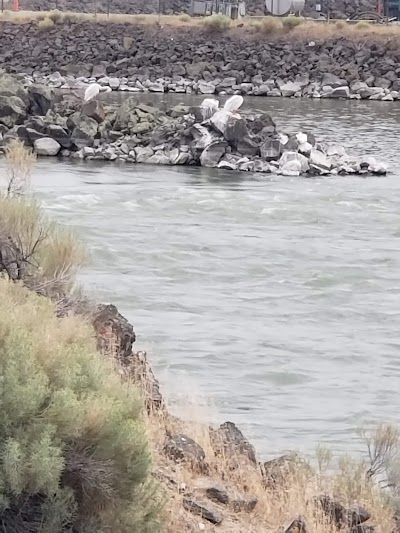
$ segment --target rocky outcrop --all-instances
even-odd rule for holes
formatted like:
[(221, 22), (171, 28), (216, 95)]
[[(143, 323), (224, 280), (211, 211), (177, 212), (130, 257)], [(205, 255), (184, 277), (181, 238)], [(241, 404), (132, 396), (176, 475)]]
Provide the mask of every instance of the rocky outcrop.
[[(228, 170), (278, 174), (285, 176), (344, 174), (386, 174), (386, 166), (372, 157), (351, 157), (341, 145), (317, 143), (312, 133), (291, 135), (276, 131), (274, 120), (266, 113), (234, 112), (220, 107), (217, 100), (206, 99), (199, 107), (187, 108), (179, 106), (165, 112), (139, 102), (135, 96), (127, 98), (118, 109), (106, 108), (98, 101), (91, 103), (77, 101), (71, 107), (63, 102), (57, 103), (44, 116), (34, 115), (25, 118), (28, 108), (32, 109), (35, 105), (25, 106), (18, 96), (0, 96), (0, 122), (4, 129), (0, 143), (4, 146), (10, 138), (19, 137), (27, 144), (33, 147), (38, 155), (70, 157), (81, 159), (164, 165), (197, 165)], [(232, 97), (237, 100), (243, 101), (242, 97)]]
[(163, 405), (163, 399), (159, 389), (159, 385), (148, 362), (145, 352), (133, 352), (133, 345), (136, 338), (132, 325), (120, 314), (115, 306), (111, 305), (101, 305), (95, 312), (91, 314), (92, 319), (92, 323), (96, 333), (97, 345), (99, 351), (114, 362), (116, 370), (127, 379), (132, 380), (139, 385), (142, 391), (147, 409), (152, 412), (162, 409)]
[(24, 25), (24, 32), (19, 32), (19, 26), (2, 22), (0, 36), (0, 66), (12, 73), (26, 73), (26, 84), (40, 83), (50, 87), (83, 91), (86, 82), (92, 81), (122, 92), (168, 92), (192, 94), (241, 94), (246, 95), (327, 98), (346, 98), (384, 100), (398, 100), (400, 85), (400, 52), (395, 39), (386, 39), (369, 34), (367, 43), (364, 39), (327, 38), (294, 38), (289, 35), (282, 37), (255, 36), (244, 28), (211, 37), (201, 26), (175, 28), (170, 26), (160, 27), (149, 25), (74, 23), (57, 24), (45, 32), (40, 32), (35, 22)]

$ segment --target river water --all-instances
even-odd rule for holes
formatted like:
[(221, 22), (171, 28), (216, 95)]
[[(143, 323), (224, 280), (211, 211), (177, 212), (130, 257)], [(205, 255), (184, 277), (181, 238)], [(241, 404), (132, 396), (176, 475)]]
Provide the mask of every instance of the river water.
[(319, 139), (337, 141), (353, 151), (375, 154), (389, 163), (393, 173), (385, 178), (342, 177), (311, 179), (293, 179), (192, 168), (166, 168), (40, 160), (32, 181), (35, 191), (53, 217), (76, 228), (90, 249), (92, 261), (81, 277), (84, 287), (98, 299), (115, 303), (136, 327), (138, 349), (146, 349), (163, 389), (177, 414), (220, 422), (231, 420), (238, 424), (267, 458), (288, 449), (312, 452), (318, 442), (341, 452), (361, 452), (364, 448), (356, 432), (361, 425), (384, 421), (399, 421), (400, 404), (400, 157), (397, 144), (400, 132), (400, 107), (394, 103), (268, 99), (249, 99), (248, 105), (271, 112), (280, 127), (289, 131), (312, 130)]

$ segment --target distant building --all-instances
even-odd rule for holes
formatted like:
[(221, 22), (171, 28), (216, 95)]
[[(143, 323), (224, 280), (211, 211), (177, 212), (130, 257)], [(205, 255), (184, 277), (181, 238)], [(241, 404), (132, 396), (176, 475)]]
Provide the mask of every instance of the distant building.
[(222, 14), (232, 19), (238, 19), (245, 16), (246, 12), (246, 5), (244, 1), (236, 0), (192, 0), (190, 10), (190, 14), (193, 16), (207, 16), (215, 14)]

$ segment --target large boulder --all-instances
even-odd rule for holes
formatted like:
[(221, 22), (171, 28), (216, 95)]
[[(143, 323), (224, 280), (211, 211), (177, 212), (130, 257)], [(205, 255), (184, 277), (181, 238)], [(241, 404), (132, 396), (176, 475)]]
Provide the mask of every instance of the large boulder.
[(280, 156), (282, 152), (282, 145), (279, 139), (267, 139), (262, 145), (260, 150), (262, 158), (268, 161), (277, 160)]
[(48, 156), (54, 156), (58, 154), (61, 148), (60, 144), (52, 138), (47, 137), (43, 137), (38, 139), (34, 141), (34, 148), (35, 152), (39, 155)]
[(221, 136), (215, 132), (208, 129), (204, 126), (199, 124), (194, 124), (190, 131), (193, 140), (191, 143), (191, 150), (195, 160), (198, 160), (205, 149), (205, 148), (214, 143), (221, 141)]
[(105, 111), (103, 106), (101, 102), (94, 98), (93, 100), (85, 101), (82, 105), (82, 113), (88, 117), (92, 118), (98, 123), (102, 123), (105, 119)]
[(0, 95), (0, 123), (3, 124), (9, 128), (13, 127), (14, 125), (21, 124), (25, 118), (27, 113), (26, 108), (24, 101), (20, 98), (16, 96), (10, 96)]
[(55, 140), (64, 148), (69, 148), (71, 145), (71, 140), (68, 131), (61, 126), (56, 124), (50, 124), (47, 129), (48, 136)]
[(230, 112), (224, 109), (218, 111), (211, 117), (210, 122), (214, 128), (216, 130), (223, 135), (224, 139), (236, 145), (238, 144), (241, 139), (248, 136), (248, 133), (245, 120), (238, 115)]
[(43, 116), (51, 109), (52, 97), (52, 91), (50, 88), (43, 85), (33, 84), (28, 89), (29, 98), (30, 104), (30, 113), (38, 115)]
[(98, 123), (94, 119), (79, 113), (75, 113), (68, 118), (67, 125), (70, 130), (72, 130), (71, 136), (71, 140), (76, 148), (80, 149), (86, 146), (92, 146), (98, 131)]
[(134, 97), (128, 97), (122, 104), (118, 109), (116, 115), (113, 127), (116, 131), (123, 130), (129, 130), (135, 126), (138, 122), (138, 117), (136, 111), (138, 104), (138, 100)]
[(28, 102), (28, 94), (22, 83), (12, 76), (8, 74), (0, 74), (0, 96), (12, 96), (20, 98), (26, 105)]
[(201, 166), (208, 167), (216, 167), (226, 151), (227, 145), (226, 141), (216, 141), (211, 144), (204, 149), (200, 157)]
[(283, 97), (290, 97), (301, 91), (301, 85), (298, 83), (290, 81), (280, 86), (280, 90)]

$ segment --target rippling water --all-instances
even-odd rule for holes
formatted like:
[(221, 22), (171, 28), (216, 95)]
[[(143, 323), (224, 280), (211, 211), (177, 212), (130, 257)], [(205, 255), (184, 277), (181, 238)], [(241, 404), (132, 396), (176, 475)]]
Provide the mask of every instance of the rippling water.
[(400, 176), (397, 138), (400, 132), (399, 106), (392, 103), (372, 103), (250, 99), (249, 105), (271, 111), (280, 128), (290, 131), (310, 128), (320, 138), (341, 142), (354, 151), (376, 154), (390, 163), (394, 173), (385, 178), (340, 177), (317, 179), (295, 179), (199, 169), (89, 164), (43, 160), (38, 163), (32, 185), (48, 210), (59, 219), (78, 228), (90, 248), (93, 262), (81, 277), (86, 287), (99, 299), (114, 302), (133, 323), (138, 336), (137, 347), (147, 349), (161, 383), (177, 412), (193, 412), (186, 397), (190, 396), (203, 405), (200, 412), (215, 421), (231, 420), (239, 424), (266, 457), (287, 449), (313, 450), (318, 441), (339, 451), (354, 452), (363, 448), (354, 431), (361, 425), (379, 420), (398, 420), (400, 367)]

